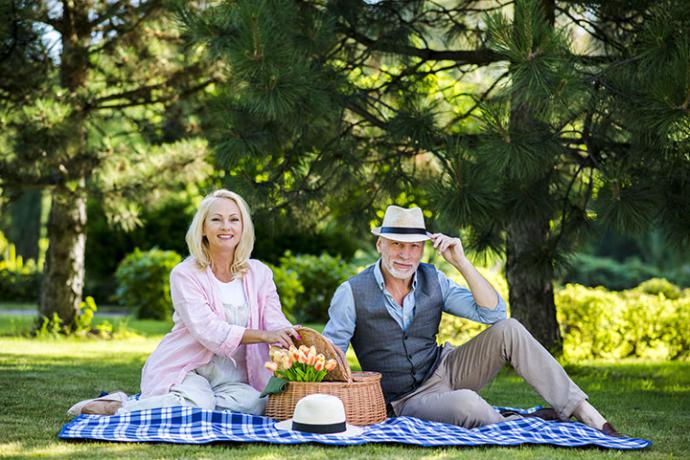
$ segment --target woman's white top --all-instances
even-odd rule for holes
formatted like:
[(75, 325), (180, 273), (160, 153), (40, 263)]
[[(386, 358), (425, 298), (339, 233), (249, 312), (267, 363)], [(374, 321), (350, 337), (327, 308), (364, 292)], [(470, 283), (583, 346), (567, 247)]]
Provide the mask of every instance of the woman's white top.
[[(221, 294), (221, 299), (225, 314), (225, 319), (227, 323), (243, 327), (247, 327), (249, 318), (249, 310), (241, 278), (235, 279), (230, 282), (223, 282), (214, 277), (214, 279), (218, 286)], [(221, 373), (227, 377), (226, 382), (233, 382), (248, 383), (248, 379), (246, 365), (246, 345), (239, 345), (235, 352), (231, 355), (233, 360), (221, 356), (215, 355), (209, 363), (196, 370), (200, 375)]]

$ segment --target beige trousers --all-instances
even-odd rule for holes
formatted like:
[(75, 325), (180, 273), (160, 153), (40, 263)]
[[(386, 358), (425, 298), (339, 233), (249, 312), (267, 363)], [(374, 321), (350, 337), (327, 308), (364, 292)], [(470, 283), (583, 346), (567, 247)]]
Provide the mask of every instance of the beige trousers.
[(517, 320), (507, 319), (498, 322), (468, 342), (456, 348), (447, 346), (443, 351), (444, 355), (437, 369), (416, 391), (392, 403), (396, 415), (409, 416), (471, 428), (512, 419), (517, 417), (504, 417), (493, 409), (477, 392), (493, 379), (505, 363), (510, 363), (517, 373), (548, 403), (552, 406), (563, 420), (569, 419), (577, 405), (588, 396), (571, 380), (558, 362)]
[(246, 383), (228, 381), (222, 367), (217, 366), (212, 362), (196, 370), (188, 372), (182, 383), (173, 386), (168, 394), (137, 400), (127, 401), (117, 413), (122, 413), (153, 408), (176, 406), (190, 406), (210, 410), (225, 410), (259, 415), (263, 415), (267, 398), (260, 398), (260, 393), (255, 389)]

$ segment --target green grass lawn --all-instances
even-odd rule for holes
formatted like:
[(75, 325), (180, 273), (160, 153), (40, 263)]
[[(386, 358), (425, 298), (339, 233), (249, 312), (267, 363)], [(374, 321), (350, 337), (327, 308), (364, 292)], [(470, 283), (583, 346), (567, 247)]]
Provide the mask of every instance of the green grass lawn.
[[(168, 458), (258, 458), (262, 459), (343, 458), (447, 459), (456, 458), (622, 458), (687, 458), (690, 446), (690, 362), (653, 363), (636, 361), (615, 363), (593, 362), (567, 366), (568, 372), (619, 430), (629, 435), (652, 439), (653, 448), (637, 452), (606, 451), (594, 448), (572, 449), (532, 446), (509, 448), (420, 448), (392, 445), (372, 445), (342, 448), (322, 447), (317, 445), (277, 446), (262, 444), (221, 444), (202, 446), (159, 444), (129, 444), (94, 442), (66, 442), (56, 439), (61, 426), (70, 420), (65, 411), (74, 402), (97, 395), (100, 391), (121, 389), (129, 393), (137, 392), (142, 364), (170, 326), (163, 322), (140, 322), (130, 319), (127, 326), (143, 336), (124, 340), (41, 340), (0, 336), (0, 458)], [(481, 393), (493, 403), (528, 407), (542, 402), (534, 392), (511, 371), (505, 370)], [(0, 315), (0, 330), (9, 330), (10, 317)]]

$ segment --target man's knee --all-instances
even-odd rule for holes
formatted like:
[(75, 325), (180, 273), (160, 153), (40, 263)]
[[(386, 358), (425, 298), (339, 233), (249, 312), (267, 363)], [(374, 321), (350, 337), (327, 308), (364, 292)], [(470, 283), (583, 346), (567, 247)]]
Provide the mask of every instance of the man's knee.
[(466, 389), (453, 390), (449, 395), (449, 403), (453, 408), (455, 410), (466, 412), (471, 412), (473, 408), (483, 401), (479, 394), (472, 390)]
[(508, 318), (499, 321), (494, 324), (488, 329), (494, 333), (514, 332), (521, 334), (527, 332), (526, 328), (516, 319), (512, 318)]
[(490, 406), (477, 392), (467, 389), (460, 389), (452, 392), (451, 400), (448, 407), (453, 411), (453, 423), (465, 427), (470, 428), (498, 422), (500, 418), (498, 414)]

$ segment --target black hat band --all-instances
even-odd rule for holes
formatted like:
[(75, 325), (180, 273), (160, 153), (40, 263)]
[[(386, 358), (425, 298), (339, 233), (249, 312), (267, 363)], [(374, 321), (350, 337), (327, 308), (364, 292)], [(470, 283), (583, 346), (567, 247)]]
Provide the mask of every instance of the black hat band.
[(297, 422), (293, 420), (292, 425), (292, 429), (298, 431), (317, 434), (328, 434), (339, 433), (347, 431), (346, 422), (337, 423), (331, 424), (309, 424)]
[(426, 228), (420, 228), (398, 227), (381, 227), (380, 232), (381, 233), (404, 234), (420, 234), (426, 236), (427, 232)]

